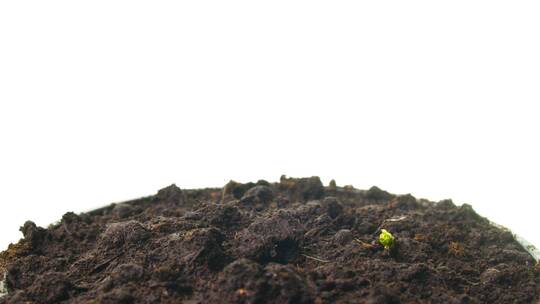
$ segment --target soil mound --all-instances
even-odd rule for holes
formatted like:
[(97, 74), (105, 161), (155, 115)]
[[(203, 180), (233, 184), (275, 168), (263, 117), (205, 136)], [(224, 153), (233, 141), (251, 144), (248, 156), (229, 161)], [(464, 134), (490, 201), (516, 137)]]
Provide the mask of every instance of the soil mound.
[[(494, 227), (468, 205), (456, 206), (449, 200), (438, 202), (417, 199), (410, 195), (394, 195), (375, 187), (365, 191), (339, 186), (333, 181), (325, 188), (318, 177), (302, 178), (282, 177), (279, 183), (258, 182), (245, 184), (232, 181), (222, 188), (184, 190), (172, 185), (159, 191), (156, 195), (106, 207), (83, 214), (66, 213), (59, 222), (45, 229), (29, 221), (20, 228), (24, 238), (0, 254), (0, 274), (5, 273), (5, 285), (10, 294), (0, 298), (1, 303), (307, 303), (536, 303), (540, 294), (540, 266), (514, 239), (511, 233)], [(393, 245), (386, 249), (378, 242), (381, 229), (387, 229), (395, 239)]]

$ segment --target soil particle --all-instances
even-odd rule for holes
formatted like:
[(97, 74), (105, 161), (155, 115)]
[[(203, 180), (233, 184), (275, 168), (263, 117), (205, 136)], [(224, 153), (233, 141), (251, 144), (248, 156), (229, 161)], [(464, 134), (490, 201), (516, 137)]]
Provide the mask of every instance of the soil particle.
[(29, 244), (31, 246), (34, 248), (38, 248), (40, 244), (44, 239), (46, 236), (46, 230), (40, 227), (37, 227), (35, 223), (31, 221), (28, 221), (24, 223), (24, 224), (20, 229), (25, 239)]
[(366, 191), (365, 196), (367, 199), (372, 200), (378, 201), (385, 200), (389, 200), (393, 198), (393, 195), (375, 186), (373, 186), (368, 190)]
[(319, 177), (299, 178), (300, 179), (292, 178), (288, 178), (285, 176), (280, 177), (280, 190), (284, 191), (288, 196), (290, 201), (300, 201), (304, 202), (315, 199), (319, 199), (323, 197), (324, 193), (324, 188), (321, 181)]
[(258, 218), (245, 229), (238, 233), (233, 246), (236, 247), (234, 255), (238, 258), (249, 258), (264, 264), (270, 262), (288, 263), (292, 261), (298, 256), (303, 238), (304, 229), (300, 221), (289, 212), (281, 210), (269, 216)]
[(248, 183), (244, 184), (232, 180), (224, 186), (222, 192), (221, 198), (221, 202), (224, 203), (233, 200), (240, 200), (248, 190), (256, 186), (269, 186), (270, 184), (264, 180), (260, 180), (255, 183)]
[(144, 271), (142, 267), (135, 264), (127, 264), (122, 264), (116, 267), (111, 273), (110, 278), (114, 285), (119, 285), (124, 284), (128, 282), (135, 281), (139, 281), (143, 276)]
[[(315, 303), (537, 303), (540, 292), (540, 266), (514, 239), (510, 232), (493, 226), (468, 205), (456, 206), (450, 199), (435, 203), (408, 195), (394, 195), (375, 187), (365, 191), (355, 189), (351, 186), (339, 187), (333, 182), (325, 188), (318, 177), (292, 178), (283, 176), (277, 184), (261, 180), (255, 183), (230, 182), (222, 188), (183, 190), (174, 185), (162, 189), (155, 195), (119, 204), (114, 204), (83, 214), (66, 213), (59, 222), (44, 229), (29, 221), (21, 228), (24, 238), (0, 254), (0, 274), (5, 273), (8, 294), (0, 299), (0, 303), (190, 303)], [(394, 245), (386, 251), (377, 239), (383, 227), (395, 237)]]
[[(207, 210), (207, 216), (211, 225), (222, 228), (229, 228), (236, 227), (242, 223), (244, 219), (244, 217), (237, 206), (230, 204), (226, 205), (221, 205), (213, 210)], [(191, 219), (200, 219), (200, 217), (193, 217), (192, 215)]]
[(215, 228), (198, 228), (187, 232), (183, 237), (180, 249), (186, 253), (181, 255), (180, 261), (187, 267), (190, 267), (194, 265), (201, 265), (206, 267), (212, 271), (219, 271), (229, 260), (222, 247), (222, 243), (224, 240), (224, 236), (221, 231)]
[(290, 266), (271, 263), (263, 268), (258, 263), (242, 258), (232, 263), (225, 268), (217, 280), (217, 284), (212, 287), (213, 290), (211, 296), (215, 303), (221, 302), (229, 303), (313, 303), (313, 292), (306, 284), (305, 280)]
[(159, 190), (156, 196), (156, 198), (160, 200), (165, 202), (169, 202), (175, 204), (181, 204), (185, 201), (185, 197), (184, 194), (181, 189), (174, 184)]
[(324, 198), (321, 205), (329, 216), (332, 218), (335, 218), (343, 213), (343, 207), (342, 205), (337, 198), (333, 197), (327, 197), (325, 198)]
[(334, 192), (337, 188), (337, 185), (335, 180), (333, 178), (329, 183), (329, 188), (330, 190), (334, 190)]
[(267, 281), (263, 276), (263, 268), (257, 263), (244, 258), (240, 258), (225, 267), (218, 277), (217, 282), (211, 286), (210, 298), (213, 303), (263, 303), (267, 297)]
[(265, 271), (264, 276), (267, 280), (269, 287), (269, 298), (271, 303), (297, 303), (302, 304), (313, 303), (313, 293), (303, 278), (289, 265), (283, 265), (272, 263), (265, 267)]
[(399, 292), (393, 287), (380, 284), (373, 287), (371, 291), (367, 296), (367, 298), (364, 303), (367, 304), (397, 304), (401, 303), (399, 296)]
[(393, 200), (390, 206), (398, 209), (405, 210), (412, 210), (416, 209), (421, 208), (421, 204), (418, 202), (416, 198), (409, 194), (405, 195), (403, 195), (399, 196)]
[(480, 276), (480, 282), (485, 283), (492, 283), (498, 280), (503, 274), (503, 273), (495, 268), (487, 268)]
[(352, 242), (353, 237), (352, 232), (348, 229), (341, 229), (334, 235), (333, 239), (335, 243), (341, 245), (345, 245)]
[(129, 304), (135, 302), (134, 292), (133, 288), (127, 287), (120, 288), (114, 289), (99, 296), (97, 303), (108, 304)]
[(274, 196), (273, 192), (271, 188), (267, 186), (256, 186), (251, 188), (245, 192), (240, 201), (245, 204), (259, 205), (263, 205), (268, 203), (273, 200)]
[(36, 278), (35, 282), (30, 286), (28, 292), (29, 298), (38, 303), (52, 303), (61, 301), (69, 298), (69, 293), (72, 287), (70, 282), (66, 275), (62, 273), (48, 272)]
[(109, 224), (106, 230), (102, 233), (98, 242), (98, 248), (111, 249), (126, 246), (141, 244), (150, 236), (149, 233), (143, 226), (140, 222), (133, 220), (124, 222)]
[(119, 219), (121, 219), (129, 217), (133, 212), (133, 208), (131, 205), (125, 204), (116, 204), (112, 210), (112, 212), (113, 216)]

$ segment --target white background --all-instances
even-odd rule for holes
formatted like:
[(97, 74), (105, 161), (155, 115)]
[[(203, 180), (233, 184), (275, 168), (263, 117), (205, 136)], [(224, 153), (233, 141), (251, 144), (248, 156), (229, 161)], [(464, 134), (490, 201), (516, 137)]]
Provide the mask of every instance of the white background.
[(231, 178), (239, 181), (278, 180), (280, 175), (301, 176), (319, 175), (326, 184), (333, 177), (341, 185), (350, 184), (362, 189), (375, 185), (395, 193), (407, 193), (434, 200), (453, 198), (456, 203), (471, 203), (479, 213), (513, 230), (540, 246), (538, 194), (540, 165), (539, 157), (540, 45), (540, 6), (535, 1), (112, 1), (1, 1), (0, 9), (0, 247), (19, 239), (18, 227), (28, 218), (45, 227), (68, 211), (80, 212), (109, 203), (151, 194), (171, 183), (187, 188), (224, 185)]

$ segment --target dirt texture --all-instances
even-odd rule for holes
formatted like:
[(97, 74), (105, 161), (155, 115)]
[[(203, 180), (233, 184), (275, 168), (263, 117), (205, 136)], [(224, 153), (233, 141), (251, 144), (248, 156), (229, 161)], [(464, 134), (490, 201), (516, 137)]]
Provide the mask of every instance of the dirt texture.
[[(183, 190), (174, 185), (162, 189), (155, 195), (102, 208), (83, 214), (66, 213), (59, 222), (45, 229), (29, 221), (20, 228), (24, 238), (0, 254), (0, 274), (5, 273), (8, 295), (0, 298), (0, 303), (303, 303), (537, 303), (540, 292), (540, 266), (514, 239), (511, 233), (493, 226), (466, 204), (458, 207), (449, 200), (434, 203), (408, 195), (397, 196), (375, 187), (365, 191), (348, 186), (339, 188), (333, 180), (326, 188), (317, 177), (295, 179), (283, 176), (277, 184), (264, 181), (243, 184), (232, 181), (222, 188)], [(395, 237), (394, 245), (387, 250), (378, 242), (383, 227)]]

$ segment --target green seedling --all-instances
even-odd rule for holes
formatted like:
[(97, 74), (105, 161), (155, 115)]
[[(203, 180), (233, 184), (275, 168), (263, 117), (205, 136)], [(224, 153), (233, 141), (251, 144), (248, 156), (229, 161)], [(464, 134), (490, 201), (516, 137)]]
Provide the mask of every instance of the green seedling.
[(379, 242), (383, 245), (385, 250), (390, 250), (394, 244), (395, 239), (393, 235), (385, 229), (382, 229), (379, 238)]

